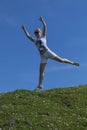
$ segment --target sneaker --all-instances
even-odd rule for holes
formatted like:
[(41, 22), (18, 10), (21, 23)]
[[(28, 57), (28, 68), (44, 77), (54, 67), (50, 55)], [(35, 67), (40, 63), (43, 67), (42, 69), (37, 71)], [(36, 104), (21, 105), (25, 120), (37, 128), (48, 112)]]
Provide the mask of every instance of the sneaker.
[(76, 62), (74, 62), (73, 65), (80, 66), (80, 64)]
[(38, 87), (37, 87), (33, 90), (36, 91), (41, 91), (42, 90), (42, 86)]

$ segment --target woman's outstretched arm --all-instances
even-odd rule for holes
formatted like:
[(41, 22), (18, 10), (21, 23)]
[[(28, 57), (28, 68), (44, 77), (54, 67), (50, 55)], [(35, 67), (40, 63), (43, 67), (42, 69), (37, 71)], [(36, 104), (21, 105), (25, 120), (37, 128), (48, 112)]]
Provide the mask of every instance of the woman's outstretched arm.
[(42, 22), (43, 26), (43, 30), (42, 35), (45, 36), (46, 36), (46, 33), (47, 29), (46, 24), (42, 16), (40, 16), (40, 21)]
[(29, 39), (33, 42), (35, 42), (35, 40), (29, 33), (26, 29), (24, 25), (21, 26), (24, 32)]

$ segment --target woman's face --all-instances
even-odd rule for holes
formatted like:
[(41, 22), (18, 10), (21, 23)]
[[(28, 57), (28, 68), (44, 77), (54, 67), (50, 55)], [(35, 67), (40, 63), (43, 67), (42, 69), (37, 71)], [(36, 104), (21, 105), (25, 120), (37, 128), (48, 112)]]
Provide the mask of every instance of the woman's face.
[(39, 29), (34, 32), (34, 33), (36, 37), (40, 38), (41, 36), (41, 30)]

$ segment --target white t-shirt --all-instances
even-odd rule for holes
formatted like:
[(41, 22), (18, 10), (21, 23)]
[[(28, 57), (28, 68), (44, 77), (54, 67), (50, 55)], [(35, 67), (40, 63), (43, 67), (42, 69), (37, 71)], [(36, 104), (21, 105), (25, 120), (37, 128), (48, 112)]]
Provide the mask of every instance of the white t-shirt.
[(46, 36), (38, 38), (37, 39), (36, 41), (35, 44), (37, 47), (39, 52), (43, 51), (48, 49), (46, 42)]

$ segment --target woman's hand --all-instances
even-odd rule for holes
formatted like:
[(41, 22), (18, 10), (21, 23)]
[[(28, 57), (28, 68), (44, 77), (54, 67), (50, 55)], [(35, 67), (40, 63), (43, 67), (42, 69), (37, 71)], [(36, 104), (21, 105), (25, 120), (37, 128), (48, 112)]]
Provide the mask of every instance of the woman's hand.
[(43, 17), (41, 15), (39, 19), (42, 23), (43, 20)]
[(24, 31), (25, 27), (22, 23), (21, 27)]

